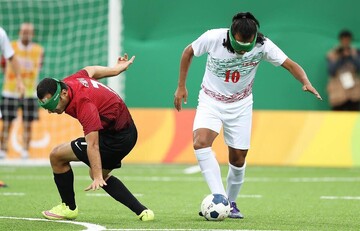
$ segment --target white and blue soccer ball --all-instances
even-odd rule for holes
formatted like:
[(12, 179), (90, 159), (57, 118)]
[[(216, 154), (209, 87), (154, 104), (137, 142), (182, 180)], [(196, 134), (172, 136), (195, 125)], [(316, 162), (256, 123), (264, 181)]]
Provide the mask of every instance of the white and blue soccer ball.
[(202, 214), (206, 220), (213, 221), (221, 221), (225, 219), (229, 215), (230, 211), (230, 204), (228, 198), (221, 194), (210, 194), (204, 198), (201, 204), (201, 210)]

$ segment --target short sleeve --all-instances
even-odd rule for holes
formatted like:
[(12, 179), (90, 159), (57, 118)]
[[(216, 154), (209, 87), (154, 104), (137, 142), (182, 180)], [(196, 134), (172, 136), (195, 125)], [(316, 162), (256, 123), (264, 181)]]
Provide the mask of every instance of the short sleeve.
[(276, 45), (270, 40), (271, 39), (266, 38), (265, 43), (264, 54), (263, 59), (271, 63), (275, 66), (279, 66), (283, 64), (286, 59), (288, 58), (286, 54)]
[(76, 77), (76, 78), (83, 77), (89, 77), (88, 72), (84, 69), (82, 69), (77, 72), (67, 77), (67, 78)]
[(198, 57), (209, 51), (210, 44), (209, 33), (210, 35), (210, 30), (208, 30), (208, 31), (204, 33), (197, 39), (191, 44), (194, 51), (194, 55), (197, 57)]

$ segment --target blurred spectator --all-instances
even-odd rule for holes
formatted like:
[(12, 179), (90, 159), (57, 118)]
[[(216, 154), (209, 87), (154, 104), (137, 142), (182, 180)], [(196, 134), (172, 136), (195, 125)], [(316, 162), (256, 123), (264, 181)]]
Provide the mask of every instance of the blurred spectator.
[(329, 96), (329, 102), (333, 110), (340, 111), (360, 111), (360, 81), (359, 77), (360, 69), (360, 50), (352, 46), (352, 42), (353, 36), (351, 32), (347, 30), (344, 30), (339, 33), (339, 45), (328, 52), (327, 56), (328, 66), (328, 73), (330, 76), (327, 88)]
[(28, 154), (31, 137), (31, 122), (38, 119), (38, 106), (36, 94), (36, 87), (38, 80), (38, 76), (41, 68), (43, 57), (43, 47), (33, 42), (32, 41), (34, 34), (34, 26), (30, 23), (23, 23), (20, 28), (19, 35), (19, 40), (10, 42), (19, 61), (21, 77), (24, 83), (25, 89), (23, 94), (19, 93), (16, 88), (16, 80), (13, 68), (7, 64), (7, 63), (3, 58), (1, 67), (4, 69), (5, 77), (3, 86), (1, 106), (3, 125), (2, 127), (0, 143), (1, 147), (0, 153), (6, 153), (8, 149), (7, 145), (11, 123), (17, 116), (18, 108), (22, 108), (23, 137), (22, 148), (20, 152), (21, 157), (25, 159), (28, 158)]
[[(1, 27), (0, 28), (0, 53), (2, 54), (3, 58), (9, 62), (11, 66), (14, 71), (14, 75), (15, 75), (17, 81), (16, 84), (18, 91), (22, 95), (24, 91), (24, 85), (20, 75), (20, 68), (19, 63), (12, 48), (8, 37), (5, 30)], [(5, 157), (5, 152), (0, 150), (0, 159)], [(0, 118), (2, 117), (1, 112), (0, 110)]]

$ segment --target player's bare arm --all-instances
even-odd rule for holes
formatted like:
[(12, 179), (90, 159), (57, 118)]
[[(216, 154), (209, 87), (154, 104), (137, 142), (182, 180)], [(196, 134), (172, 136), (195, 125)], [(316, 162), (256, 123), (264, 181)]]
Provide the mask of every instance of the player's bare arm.
[(113, 67), (97, 66), (88, 66), (84, 68), (88, 73), (88, 75), (92, 78), (96, 79), (100, 79), (105, 77), (109, 77), (116, 76), (123, 72), (124, 71), (126, 71), (133, 62), (135, 58), (133, 55), (129, 61), (128, 56), (126, 53), (123, 57), (119, 57), (117, 62)]
[(105, 185), (107, 185), (103, 178), (102, 169), (102, 165), (100, 156), (99, 145), (98, 141), (99, 139), (98, 131), (93, 131), (86, 135), (85, 139), (87, 143), (87, 151), (91, 169), (90, 169), (93, 180), (92, 184), (88, 186), (85, 190), (85, 191), (92, 190), (97, 190), (104, 186)]
[(191, 45), (191, 44), (184, 49), (181, 60), (180, 65), (180, 71), (178, 83), (178, 86), (175, 92), (174, 97), (174, 105), (175, 107), (179, 112), (182, 108), (182, 100), (184, 100), (184, 104), (187, 104), (188, 92), (186, 88), (186, 80), (188, 72), (194, 53), (192, 46)]
[(283, 67), (289, 71), (298, 81), (302, 83), (303, 87), (301, 88), (305, 91), (311, 92), (313, 94), (319, 99), (322, 100), (322, 98), (315, 88), (313, 87), (306, 74), (302, 67), (291, 59), (287, 58), (282, 65), (282, 67)]
[(22, 80), (20, 71), (21, 69), (19, 62), (15, 55), (14, 55), (10, 58), (9, 59), (12, 69), (13, 70), (17, 80), (17, 89), (20, 94), (20, 96), (23, 96), (25, 92), (25, 86), (23, 80)]

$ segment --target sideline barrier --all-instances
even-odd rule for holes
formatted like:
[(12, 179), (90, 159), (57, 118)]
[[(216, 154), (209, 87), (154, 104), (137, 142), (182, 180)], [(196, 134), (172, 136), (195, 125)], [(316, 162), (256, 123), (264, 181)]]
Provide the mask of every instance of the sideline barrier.
[[(264, 165), (346, 167), (360, 167), (360, 145), (358, 145), (360, 138), (360, 114), (355, 112), (282, 111), (254, 111), (251, 147), (246, 162), (251, 165)], [(192, 125), (195, 112), (194, 108), (178, 112), (172, 109), (147, 109), (131, 108), (131, 112), (138, 128), (139, 136), (137, 144), (131, 154), (125, 158), (124, 163), (197, 163), (192, 149)], [(61, 143), (68, 142), (83, 135), (81, 126), (78, 121), (68, 116), (53, 115), (41, 110), (40, 116), (41, 120), (34, 123), (33, 136), (31, 143), (30, 158), (35, 159), (47, 158), (52, 148)], [(10, 137), (8, 159), (15, 159), (20, 157), (19, 152), (21, 148), (21, 121), (14, 121)], [(222, 163), (227, 163), (227, 149), (221, 133), (214, 143), (213, 148), (217, 158)]]

